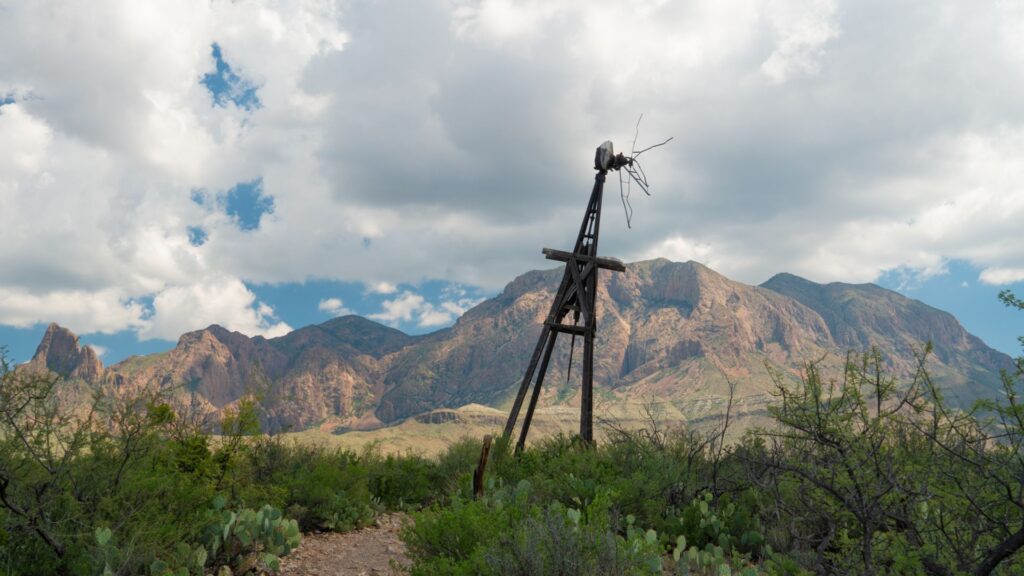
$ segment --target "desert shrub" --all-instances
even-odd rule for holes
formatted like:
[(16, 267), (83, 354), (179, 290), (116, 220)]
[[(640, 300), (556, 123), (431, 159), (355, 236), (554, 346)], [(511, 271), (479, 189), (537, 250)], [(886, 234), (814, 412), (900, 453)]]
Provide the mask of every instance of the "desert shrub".
[(483, 554), (494, 541), (497, 533), (513, 529), (511, 518), (515, 508), (500, 504), (495, 500), (465, 500), (456, 498), (447, 506), (436, 505), (413, 514), (414, 521), (403, 529), (402, 537), (413, 560), (412, 574), (474, 574), (482, 570), (485, 565)]
[(421, 456), (409, 454), (405, 456), (372, 454), (364, 456), (368, 472), (368, 488), (384, 507), (391, 510), (400, 510), (417, 509), (436, 500), (444, 491), (447, 486), (441, 481), (440, 474), (436, 461)]
[(436, 488), (437, 492), (434, 496), (444, 498), (453, 493), (460, 493), (464, 496), (470, 495), (472, 487), (472, 475), (478, 463), (482, 447), (481, 439), (476, 438), (464, 437), (450, 445), (436, 459), (437, 474), (436, 478), (440, 484)]
[(288, 516), (297, 520), (302, 530), (348, 530), (366, 525), (373, 519), (377, 506), (369, 489), (367, 468), (358, 455), (351, 451), (320, 446), (284, 442), (275, 438), (264, 438), (256, 441), (244, 451), (239, 463), (240, 468), (236, 488), (239, 502), (248, 506), (257, 506), (261, 503), (268, 503), (283, 509)]
[(252, 443), (251, 430), (241, 409), (237, 425), (230, 425), (215, 450), (202, 431), (179, 420), (166, 391), (143, 391), (109, 395), (93, 394), (86, 403), (62, 398), (62, 381), (57, 375), (12, 369), (0, 355), (0, 530), (0, 570), (13, 574), (162, 574), (165, 567), (175, 566), (202, 573), (194, 555), (211, 505), (219, 491), (235, 500), (246, 482), (237, 473), (239, 455)]
[(581, 575), (598, 574), (610, 576), (629, 575), (660, 574), (662, 567), (661, 546), (656, 532), (652, 530), (642, 531), (628, 523), (624, 535), (613, 529), (613, 521), (608, 513), (609, 500), (607, 491), (599, 491), (584, 510), (567, 508), (556, 502), (546, 507), (534, 507), (531, 514), (518, 524), (515, 531), (501, 535), (497, 546), (490, 549), (485, 556), (492, 573), (504, 576), (549, 575)]
[[(744, 495), (750, 486), (727, 451), (716, 451), (714, 441), (721, 432), (697, 433), (683, 429), (663, 430), (653, 428), (644, 430), (612, 429), (607, 441), (595, 447), (587, 447), (566, 434), (541, 440), (519, 455), (498, 452), (491, 480), (507, 484), (528, 480), (538, 501), (556, 501), (569, 508), (585, 509), (601, 490), (609, 496), (609, 513), (614, 520), (633, 515), (638, 525), (653, 529), (662, 535), (663, 543), (668, 544), (680, 530), (679, 516), (698, 494), (705, 492), (714, 493), (715, 488), (736, 511), (736, 518), (754, 519), (757, 515), (759, 500), (751, 494)], [(722, 477), (716, 482), (713, 478), (717, 469)]]
[(584, 510), (569, 508), (558, 502), (539, 504), (529, 482), (522, 481), (514, 487), (502, 487), (481, 501), (455, 499), (449, 506), (433, 506), (414, 515), (415, 521), (404, 529), (403, 536), (414, 562), (412, 574), (494, 574), (498, 575), (597, 574), (657, 574), (661, 564), (660, 547), (656, 533), (634, 533), (622, 536), (613, 528), (607, 491), (599, 491)]

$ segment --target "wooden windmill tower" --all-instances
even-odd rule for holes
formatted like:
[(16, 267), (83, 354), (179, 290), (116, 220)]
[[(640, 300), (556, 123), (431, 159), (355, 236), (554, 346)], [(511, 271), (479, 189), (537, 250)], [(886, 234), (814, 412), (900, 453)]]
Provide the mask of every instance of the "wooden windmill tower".
[[(565, 270), (510, 412), (504, 431), (505, 438), (511, 438), (523, 403), (532, 385), (532, 391), (516, 446), (516, 453), (523, 449), (557, 337), (563, 333), (571, 336), (574, 344), (577, 336), (583, 337), (582, 392), (581, 396), (580, 437), (587, 443), (593, 443), (593, 381), (594, 343), (596, 335), (596, 304), (599, 269), (624, 272), (626, 267), (618, 259), (598, 257), (598, 246), (603, 190), (607, 174), (610, 170), (623, 171), (647, 193), (647, 182), (636, 160), (637, 152), (628, 157), (620, 153), (615, 155), (611, 141), (606, 141), (596, 150), (594, 167), (597, 172), (594, 185), (573, 250), (569, 252), (547, 248), (542, 250), (547, 259), (565, 262)], [(631, 214), (626, 193), (622, 195), (627, 214), (627, 223)]]

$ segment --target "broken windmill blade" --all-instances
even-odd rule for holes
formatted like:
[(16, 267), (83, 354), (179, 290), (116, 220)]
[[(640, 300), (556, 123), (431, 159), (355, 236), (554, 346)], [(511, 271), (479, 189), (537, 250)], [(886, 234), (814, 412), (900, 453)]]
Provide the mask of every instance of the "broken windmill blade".
[[(583, 358), (581, 390), (580, 438), (587, 444), (593, 444), (593, 389), (594, 343), (596, 335), (596, 305), (599, 268), (623, 273), (626, 267), (619, 259), (598, 257), (598, 246), (603, 190), (608, 170), (623, 171), (647, 193), (648, 184), (634, 153), (630, 156), (615, 153), (611, 141), (606, 141), (596, 149), (594, 167), (597, 172), (594, 186), (572, 252), (544, 248), (543, 253), (548, 259), (564, 262), (566, 267), (549, 312), (542, 326), (541, 333), (514, 401), (504, 431), (504, 436), (510, 440), (527, 393), (532, 389), (515, 450), (520, 453), (524, 446), (558, 334), (564, 333), (572, 337), (569, 365), (571, 371), (572, 355), (576, 336), (583, 337)], [(627, 224), (632, 210), (627, 209)], [(627, 198), (623, 196), (624, 206), (628, 206)], [(571, 312), (572, 324), (566, 321)], [(665, 144), (667, 140), (650, 148)]]
[[(636, 150), (636, 144), (639, 134), (639, 126), (644, 114), (640, 114), (636, 126), (630, 156), (626, 157), (620, 154), (618, 159), (621, 163), (619, 167), (614, 169), (619, 170), (619, 180), (620, 194), (626, 218), (627, 228), (631, 228), (633, 210), (629, 200), (631, 192), (632, 183), (635, 182), (646, 195), (650, 196), (650, 187), (645, 173), (638, 159), (641, 154), (650, 150), (666, 144), (674, 138), (670, 137), (663, 141), (640, 150)], [(605, 142), (610, 146), (611, 142)], [(613, 151), (609, 147), (609, 152)]]

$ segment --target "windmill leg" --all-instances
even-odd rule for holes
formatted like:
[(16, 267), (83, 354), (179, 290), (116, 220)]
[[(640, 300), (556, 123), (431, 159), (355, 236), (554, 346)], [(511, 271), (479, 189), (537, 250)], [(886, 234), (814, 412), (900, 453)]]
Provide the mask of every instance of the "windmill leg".
[(552, 331), (548, 340), (540, 366), (536, 381), (522, 426), (519, 439), (516, 446), (515, 453), (521, 452), (525, 445), (526, 438), (539, 397), (543, 381), (545, 377), (548, 365), (557, 336), (557, 332)]
[(525, 396), (546, 343), (550, 337), (553, 341), (551, 327), (544, 325), (519, 390), (515, 399), (505, 427), (504, 434), (505, 438), (511, 438), (514, 427)]
[(586, 330), (584, 341), (583, 370), (582, 381), (580, 435), (584, 442), (593, 445), (593, 379), (594, 345), (596, 330), (597, 269), (593, 269), (587, 280), (587, 293), (582, 300), (582, 304), (588, 309)]
[(593, 444), (593, 349), (594, 345), (593, 330), (589, 329), (585, 335), (584, 344), (581, 404), (580, 437), (588, 444)]

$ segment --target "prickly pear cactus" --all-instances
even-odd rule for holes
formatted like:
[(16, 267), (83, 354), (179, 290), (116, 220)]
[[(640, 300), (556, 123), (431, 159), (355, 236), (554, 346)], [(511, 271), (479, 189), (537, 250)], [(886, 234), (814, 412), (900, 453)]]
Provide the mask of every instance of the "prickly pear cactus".
[(202, 542), (211, 559), (211, 568), (228, 567), (233, 575), (240, 576), (263, 567), (275, 572), (280, 569), (280, 557), (287, 555), (299, 545), (301, 537), (297, 521), (283, 517), (279, 509), (266, 505), (257, 511), (246, 509), (235, 511), (225, 509), (223, 500), (218, 498), (213, 509), (208, 515), (210, 522), (203, 532)]

